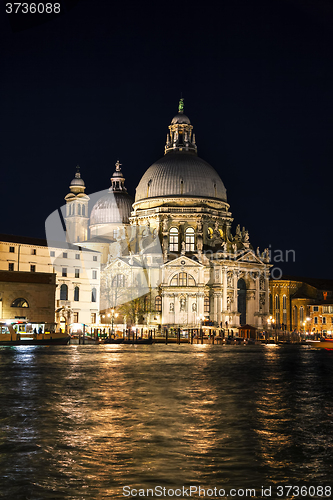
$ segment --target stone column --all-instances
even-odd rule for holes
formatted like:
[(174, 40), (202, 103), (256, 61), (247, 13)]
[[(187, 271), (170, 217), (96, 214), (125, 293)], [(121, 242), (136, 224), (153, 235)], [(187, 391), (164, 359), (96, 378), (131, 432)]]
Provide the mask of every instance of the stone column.
[(223, 290), (222, 303), (222, 313), (226, 314), (227, 310), (227, 269), (228, 269), (225, 265), (222, 269), (222, 286)]

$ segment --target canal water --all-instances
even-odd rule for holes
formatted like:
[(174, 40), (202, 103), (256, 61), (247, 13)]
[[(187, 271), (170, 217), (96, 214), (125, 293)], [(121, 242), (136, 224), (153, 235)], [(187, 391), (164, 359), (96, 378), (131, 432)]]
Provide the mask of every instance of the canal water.
[[(0, 499), (70, 499), (171, 498), (172, 490), (180, 498), (188, 498), (189, 491), (180, 489), (192, 486), (191, 498), (245, 498), (246, 489), (255, 489), (256, 498), (330, 498), (333, 487), (332, 451), (333, 447), (333, 351), (315, 350), (302, 346), (265, 346), (155, 345), (140, 346), (110, 345), (71, 345), (65, 346), (0, 347), (0, 430)], [(296, 491), (276, 488), (290, 486), (303, 486), (302, 495)]]

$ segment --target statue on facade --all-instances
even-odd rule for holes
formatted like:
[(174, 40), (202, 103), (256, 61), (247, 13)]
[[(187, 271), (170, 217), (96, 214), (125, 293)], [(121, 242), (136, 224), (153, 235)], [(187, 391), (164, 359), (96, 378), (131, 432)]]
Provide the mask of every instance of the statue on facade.
[(198, 232), (202, 232), (203, 230), (203, 226), (201, 221), (198, 221), (197, 226), (197, 230)]
[(198, 304), (194, 303), (192, 305), (192, 311), (195, 312), (197, 311), (197, 305)]
[(167, 232), (168, 230), (168, 219), (166, 218), (163, 219), (162, 228), (163, 232)]
[(186, 300), (185, 297), (181, 296), (183, 297), (180, 297), (180, 311), (185, 311)]
[(186, 246), (184, 241), (182, 241), (181, 246), (181, 255), (185, 255), (185, 250)]
[(174, 312), (174, 304), (172, 301), (169, 306), (169, 310), (170, 312)]

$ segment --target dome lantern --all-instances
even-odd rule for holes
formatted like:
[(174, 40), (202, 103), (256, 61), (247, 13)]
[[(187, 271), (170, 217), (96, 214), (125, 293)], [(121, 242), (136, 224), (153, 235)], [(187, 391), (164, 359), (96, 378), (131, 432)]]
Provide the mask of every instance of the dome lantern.
[(69, 187), (71, 192), (75, 194), (82, 193), (85, 191), (85, 184), (82, 178), (81, 179), (80, 168), (78, 164), (76, 167), (76, 171), (74, 179), (71, 182)]
[(172, 120), (169, 128), (170, 132), (167, 136), (167, 139), (165, 147), (165, 154), (172, 152), (184, 152), (191, 153), (197, 155), (197, 147), (195, 143), (195, 137), (193, 133), (192, 135), (193, 127), (189, 119), (184, 113), (184, 100), (182, 97), (179, 102), (178, 113)]
[(121, 164), (118, 159), (115, 165), (116, 169), (111, 178), (111, 186), (109, 190), (114, 192), (118, 191), (127, 192), (127, 190), (124, 184), (125, 183), (125, 179), (122, 172), (121, 173), (121, 168), (120, 168), (122, 164)]

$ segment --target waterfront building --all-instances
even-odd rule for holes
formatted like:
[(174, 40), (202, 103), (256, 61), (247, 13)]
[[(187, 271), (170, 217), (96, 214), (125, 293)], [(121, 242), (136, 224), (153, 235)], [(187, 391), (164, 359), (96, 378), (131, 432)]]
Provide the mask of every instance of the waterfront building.
[[(121, 321), (144, 324), (148, 326), (195, 327), (205, 322), (224, 328), (233, 328), (245, 323), (263, 329), (268, 315), (269, 263), (268, 250), (254, 250), (250, 242), (248, 230), (238, 224), (232, 231), (233, 219), (227, 199), (226, 189), (217, 171), (197, 155), (197, 146), (192, 124), (185, 114), (181, 100), (178, 112), (171, 122), (162, 158), (149, 167), (138, 184), (134, 201), (127, 193), (119, 162), (111, 179), (111, 187), (108, 194), (95, 203), (90, 216), (90, 236), (85, 238), (87, 222), (82, 213), (82, 189), (66, 197), (67, 210), (66, 221), (69, 241), (101, 252), (101, 310), (105, 313), (115, 308), (120, 311)], [(143, 301), (142, 308), (138, 303), (139, 299)], [(82, 222), (83, 229), (78, 228)]]
[(56, 281), (54, 273), (32, 272), (0, 270), (0, 322), (11, 319), (19, 321), (25, 319), (33, 323), (54, 323), (55, 311), (55, 301)]
[(313, 334), (318, 334), (321, 336), (325, 336), (332, 337), (333, 331), (333, 298), (330, 298), (317, 303), (309, 307), (310, 312), (309, 313), (310, 320), (309, 325), (309, 331)]
[[(323, 324), (321, 319), (322, 317), (326, 318), (326, 308), (324, 316), (322, 308), (329, 307), (333, 300), (333, 281), (305, 277), (283, 276), (279, 279), (271, 279), (269, 284), (270, 290), (269, 296), (270, 314), (274, 320), (274, 327), (280, 330), (296, 331), (301, 332), (314, 332), (319, 333), (325, 330), (331, 329), (329, 313), (327, 313), (327, 324), (325, 319)], [(326, 323), (327, 327), (323, 327)]]
[[(20, 236), (6, 235), (0, 235), (0, 271), (10, 272), (18, 276), (38, 275), (41, 279), (42, 275), (48, 276), (53, 272), (56, 282), (56, 291), (54, 300), (52, 321), (57, 322), (57, 329), (61, 328), (63, 331), (82, 327), (83, 324), (93, 327), (99, 320), (100, 259), (100, 254), (65, 242), (61, 243), (49, 242), (43, 239)], [(27, 277), (25, 288), (20, 287), (17, 291), (17, 296), (12, 299), (24, 298), (29, 306), (24, 309), (25, 316), (30, 320), (34, 314), (30, 306), (34, 300), (29, 299), (31, 291), (31, 283)], [(2, 310), (2, 319), (8, 319), (8, 308)], [(15, 280), (14, 276), (11, 280), (15, 289)], [(40, 321), (47, 321), (41, 317)], [(0, 286), (6, 286), (1, 283)]]

